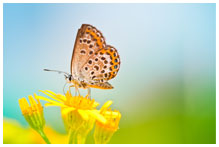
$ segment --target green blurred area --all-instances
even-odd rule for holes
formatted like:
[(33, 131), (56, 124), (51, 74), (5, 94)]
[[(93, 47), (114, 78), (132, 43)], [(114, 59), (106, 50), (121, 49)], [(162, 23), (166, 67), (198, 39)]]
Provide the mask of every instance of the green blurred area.
[[(194, 77), (193, 82), (188, 79), (180, 80), (176, 80), (165, 82), (165, 80), (151, 86), (153, 90), (154, 87), (156, 90), (149, 92), (143, 92), (147, 90), (140, 90), (138, 97), (142, 97), (140, 102), (134, 94), (126, 98), (128, 100), (123, 104), (127, 104), (127, 108), (121, 110), (122, 112), (122, 118), (119, 127), (120, 129), (115, 133), (110, 142), (111, 144), (152, 144), (216, 144), (216, 87), (215, 78), (214, 76), (207, 79), (200, 80)], [(88, 143), (93, 143), (92, 132), (88, 138)]]
[[(188, 86), (185, 81), (179, 81), (175, 80), (174, 82), (169, 81), (169, 84), (165, 83), (163, 85), (159, 83), (159, 86), (155, 85), (157, 88), (155, 92), (149, 93), (142, 93), (138, 95), (144, 97), (141, 102), (132, 103), (135, 105), (137, 103), (138, 110), (134, 112), (123, 113), (123, 117), (120, 126), (120, 130), (115, 134), (110, 143), (137, 143), (162, 144), (166, 143), (171, 144), (179, 143), (194, 144), (216, 144), (216, 87), (209, 78), (208, 80), (204, 81), (190, 81)], [(150, 95), (152, 97), (145, 97)]]

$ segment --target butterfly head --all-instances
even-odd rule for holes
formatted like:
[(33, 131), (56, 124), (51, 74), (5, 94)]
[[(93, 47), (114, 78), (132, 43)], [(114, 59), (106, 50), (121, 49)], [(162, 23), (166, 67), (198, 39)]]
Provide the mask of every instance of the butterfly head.
[(70, 74), (64, 74), (65, 78), (68, 84), (69, 83), (73, 83), (71, 82), (75, 80), (74, 79), (72, 75)]
[(72, 75), (66, 72), (61, 71), (57, 70), (44, 69), (44, 71), (47, 71), (58, 72), (60, 75), (61, 73), (64, 74), (65, 80), (66, 78), (67, 83), (72, 83), (70, 82), (74, 81), (74, 79)]

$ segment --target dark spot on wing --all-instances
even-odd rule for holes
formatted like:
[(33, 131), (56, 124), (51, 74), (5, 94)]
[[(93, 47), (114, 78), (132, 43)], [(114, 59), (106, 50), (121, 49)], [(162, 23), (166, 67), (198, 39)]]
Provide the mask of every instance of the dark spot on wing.
[(91, 64), (92, 64), (92, 60), (89, 60), (88, 63)]
[(90, 43), (89, 48), (92, 48), (94, 46), (91, 44)]
[(94, 67), (98, 72), (99, 68), (99, 67), (95, 65)]

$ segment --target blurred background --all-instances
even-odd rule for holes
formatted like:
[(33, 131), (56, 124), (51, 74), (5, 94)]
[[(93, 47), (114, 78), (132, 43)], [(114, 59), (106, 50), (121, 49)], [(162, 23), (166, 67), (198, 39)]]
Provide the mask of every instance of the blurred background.
[[(110, 143), (194, 143), (216, 143), (216, 21), (216, 4), (210, 4), (3, 4), (3, 56), (4, 70), (3, 91), (4, 143), (42, 143), (40, 141), (28, 139), (12, 139), (16, 136), (23, 135), (29, 128), (21, 113), (18, 103), (18, 99), (35, 93), (40, 94), (37, 90), (51, 90), (60, 94), (65, 83), (64, 75), (43, 71), (44, 68), (55, 69), (70, 72), (70, 63), (75, 39), (77, 31), (83, 23), (91, 24), (101, 31), (105, 37), (107, 43), (116, 47), (119, 53), (122, 62), (117, 77), (109, 81), (115, 88), (111, 90), (92, 89), (92, 97), (102, 105), (106, 100), (113, 100), (113, 108), (121, 111), (122, 116), (118, 130), (111, 139)], [(61, 117), (60, 110), (56, 107), (49, 107), (44, 110), (47, 125), (56, 135), (65, 136), (66, 132)], [(93, 143), (92, 132), (88, 138), (87, 143)], [(60, 142), (65, 143), (64, 139)]]

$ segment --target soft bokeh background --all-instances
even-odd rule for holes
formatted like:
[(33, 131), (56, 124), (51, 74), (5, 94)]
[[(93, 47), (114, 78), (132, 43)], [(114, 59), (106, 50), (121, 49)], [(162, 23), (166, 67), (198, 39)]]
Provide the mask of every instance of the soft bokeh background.
[[(24, 126), (28, 127), (21, 113), (18, 103), (18, 98), (25, 97), (35, 92), (39, 94), (38, 89), (44, 90), (48, 89), (62, 94), (62, 89), (65, 82), (63, 75), (55, 73), (44, 72), (43, 68), (56, 69), (70, 72), (70, 63), (74, 42), (78, 28), (84, 23), (92, 24), (100, 30), (104, 34), (107, 44), (111, 44), (117, 48), (122, 61), (120, 70), (116, 78), (109, 82), (116, 88), (112, 90), (104, 90), (92, 89), (92, 96), (102, 104), (106, 101), (110, 99), (114, 101), (112, 107), (120, 110), (122, 114), (119, 131), (115, 133), (110, 143), (216, 143), (216, 129), (216, 53), (216, 4), (4, 4), (3, 8), (4, 58), (4, 109), (3, 114), (5, 118), (15, 119), (19, 123)], [(59, 109), (50, 107), (45, 109), (45, 113), (47, 125), (53, 128), (61, 134), (65, 134), (65, 130), (61, 118)], [(93, 143), (92, 133), (86, 142)], [(4, 133), (11, 130), (4, 129)]]

